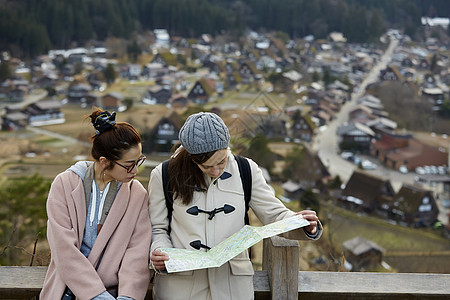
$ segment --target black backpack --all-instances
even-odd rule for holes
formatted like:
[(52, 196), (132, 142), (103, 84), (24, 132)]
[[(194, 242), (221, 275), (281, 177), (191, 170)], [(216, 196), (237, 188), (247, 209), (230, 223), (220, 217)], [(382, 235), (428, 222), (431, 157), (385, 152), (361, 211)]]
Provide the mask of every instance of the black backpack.
[[(236, 155), (234, 155), (239, 167), (240, 176), (243, 187), (244, 192), (245, 208), (246, 213), (244, 219), (246, 225), (249, 225), (249, 219), (248, 215), (249, 203), (251, 198), (252, 182), (252, 176), (250, 166), (248, 161), (246, 158)], [(163, 162), (162, 167), (162, 179), (166, 205), (168, 211), (169, 227), (169, 233), (170, 231), (170, 224), (172, 216), (173, 208), (173, 195), (169, 188), (169, 179), (168, 168), (170, 159)]]

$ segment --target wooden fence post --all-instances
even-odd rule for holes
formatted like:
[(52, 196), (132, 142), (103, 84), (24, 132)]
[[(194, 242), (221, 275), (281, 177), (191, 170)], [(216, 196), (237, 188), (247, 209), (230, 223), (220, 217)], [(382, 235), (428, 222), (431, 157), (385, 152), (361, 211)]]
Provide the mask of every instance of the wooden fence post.
[(285, 300), (298, 299), (298, 284), (299, 272), (298, 268), (299, 262), (299, 246), (298, 241), (286, 239), (278, 236), (268, 238), (263, 240), (263, 261), (262, 268), (267, 271), (272, 297), (273, 300)]

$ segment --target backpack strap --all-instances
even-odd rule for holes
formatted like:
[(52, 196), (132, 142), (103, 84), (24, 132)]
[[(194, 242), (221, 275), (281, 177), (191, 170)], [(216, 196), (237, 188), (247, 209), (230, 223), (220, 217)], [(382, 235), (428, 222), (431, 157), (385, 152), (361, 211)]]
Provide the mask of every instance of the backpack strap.
[(163, 188), (168, 215), (168, 223), (169, 221), (168, 231), (170, 234), (171, 228), (170, 223), (171, 223), (173, 208), (173, 195), (169, 188), (169, 177), (168, 168), (170, 161), (170, 159), (167, 160), (162, 163), (162, 178)]
[(246, 158), (236, 155), (234, 155), (235, 158), (238, 164), (239, 170), (244, 192), (245, 208), (245, 216), (244, 220), (246, 225), (249, 225), (249, 216), (248, 218), (249, 203), (251, 198), (252, 184), (252, 176), (250, 166), (248, 161)]

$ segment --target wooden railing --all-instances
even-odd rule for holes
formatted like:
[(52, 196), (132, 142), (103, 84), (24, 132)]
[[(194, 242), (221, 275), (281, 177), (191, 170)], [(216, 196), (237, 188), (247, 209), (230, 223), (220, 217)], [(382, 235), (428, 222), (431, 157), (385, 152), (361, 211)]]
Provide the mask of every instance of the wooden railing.
[[(398, 273), (331, 272), (297, 271), (299, 259), (299, 247), (298, 242), (278, 237), (274, 237), (263, 240), (263, 271), (256, 271), (254, 278), (255, 300), (270, 299), (274, 300), (293, 299), (306, 299), (310, 300), (323, 299), (343, 300), (354, 299), (381, 299), (385, 300), (394, 299), (450, 299), (450, 274)], [(20, 267), (0, 266), (0, 299), (4, 300), (11, 299), (36, 299), (41, 289), (47, 267)], [(146, 299), (151, 299), (151, 285)]]

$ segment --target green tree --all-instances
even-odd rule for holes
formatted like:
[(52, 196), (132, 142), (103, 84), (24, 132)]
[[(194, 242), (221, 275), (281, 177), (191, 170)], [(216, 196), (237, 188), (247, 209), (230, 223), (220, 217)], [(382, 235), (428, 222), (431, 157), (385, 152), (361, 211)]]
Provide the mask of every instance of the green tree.
[(312, 81), (315, 82), (319, 81), (320, 77), (319, 73), (315, 71), (314, 72), (312, 75)]
[(104, 75), (106, 80), (108, 84), (112, 84), (115, 80), (117, 76), (115, 69), (113, 64), (109, 63), (105, 69), (104, 71)]
[(433, 54), (431, 61), (430, 68), (431, 71), (434, 72), (436, 68), (437, 64), (437, 59), (436, 54)]
[(269, 75), (267, 79), (273, 86), (275, 86), (277, 82), (283, 78), (283, 77), (282, 73), (277, 72), (273, 72), (270, 74)]
[(261, 134), (256, 135), (250, 142), (248, 150), (248, 155), (255, 161), (260, 165), (270, 171), (272, 169), (274, 160), (274, 155), (271, 151), (268, 146), (268, 141), (266, 137)]
[(285, 167), (283, 171), (283, 176), (292, 180), (295, 181), (298, 179), (303, 171), (299, 167), (302, 163), (303, 158), (304, 156), (303, 149), (299, 147), (294, 147), (285, 157)]
[(450, 100), (445, 100), (441, 105), (439, 113), (440, 116), (446, 118), (450, 119)]
[(326, 86), (332, 83), (334, 79), (331, 75), (329, 70), (327, 69), (326, 68), (323, 74), (322, 80), (323, 80), (325, 86)]
[(52, 87), (48, 86), (50, 87), (45, 87), (46, 92), (47, 90), (47, 95), (48, 97), (52, 97), (57, 95), (57, 92), (55, 88), (53, 87)]
[(2, 60), (0, 64), (0, 81), (3, 81), (9, 78), (11, 78), (12, 74), (11, 69), (9, 63), (10, 62), (6, 60)]
[(135, 40), (127, 46), (127, 52), (132, 62), (136, 62), (139, 56), (142, 52), (142, 50)]
[(338, 175), (333, 178), (333, 179), (329, 184), (330, 189), (339, 189), (341, 187), (342, 183), (342, 181), (339, 175)]
[(0, 187), (0, 265), (22, 265), (26, 260), (30, 261), (31, 255), (24, 249), (33, 244), (38, 234), (40, 238), (44, 238), (46, 234), (46, 213), (45, 206), (46, 200), (50, 186), (50, 181), (36, 174), (32, 176), (6, 180)]
[(127, 99), (126, 97), (123, 101), (126, 107), (126, 109), (127, 111), (132, 108), (133, 104), (134, 103), (132, 98), (127, 97)]
[(312, 190), (309, 189), (304, 191), (300, 199), (300, 206), (304, 209), (310, 209), (315, 210), (318, 214), (320, 210), (320, 204), (319, 200), (317, 196)]
[(371, 17), (369, 26), (370, 28), (369, 32), (370, 34), (370, 41), (373, 42), (378, 42), (378, 38), (382, 35), (385, 30), (385, 25), (384, 27), (383, 19), (381, 13), (378, 9), (374, 9)]

